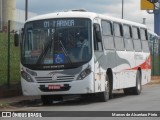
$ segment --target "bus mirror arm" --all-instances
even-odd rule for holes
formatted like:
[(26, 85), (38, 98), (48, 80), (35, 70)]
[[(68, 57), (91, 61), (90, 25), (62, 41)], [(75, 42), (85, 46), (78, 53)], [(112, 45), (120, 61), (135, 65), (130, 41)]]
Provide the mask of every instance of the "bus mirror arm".
[(97, 41), (98, 42), (102, 42), (102, 38), (101, 34), (100, 25), (96, 23), (94, 25), (94, 29)]
[(19, 46), (19, 34), (16, 32), (15, 31), (14, 38), (14, 46), (17, 47)]
[(100, 31), (96, 31), (96, 35), (97, 39), (98, 42), (102, 42), (101, 32)]

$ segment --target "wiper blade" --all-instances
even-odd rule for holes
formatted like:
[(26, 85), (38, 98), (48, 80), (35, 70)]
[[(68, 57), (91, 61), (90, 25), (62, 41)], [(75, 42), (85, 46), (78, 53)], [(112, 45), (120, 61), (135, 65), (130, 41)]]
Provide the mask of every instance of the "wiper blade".
[(63, 52), (67, 58), (70, 63), (72, 63), (72, 62), (68, 54), (68, 53), (65, 48), (61, 40), (58, 40), (61, 46), (61, 48)]
[[(52, 44), (52, 43), (51, 39), (50, 41), (48, 41), (44, 49), (44, 52), (41, 53), (38, 59), (36, 64), (40, 64), (46, 55), (49, 49)], [(61, 45), (61, 48), (63, 52), (67, 58), (67, 59), (71, 64), (72, 62), (68, 54), (68, 53), (65, 48), (61, 40), (58, 40), (60, 45)]]
[(52, 44), (52, 40), (49, 40), (45, 46), (44, 48), (44, 52), (41, 53), (38, 59), (36, 64), (40, 64), (42, 60), (43, 60), (47, 53), (49, 49)]

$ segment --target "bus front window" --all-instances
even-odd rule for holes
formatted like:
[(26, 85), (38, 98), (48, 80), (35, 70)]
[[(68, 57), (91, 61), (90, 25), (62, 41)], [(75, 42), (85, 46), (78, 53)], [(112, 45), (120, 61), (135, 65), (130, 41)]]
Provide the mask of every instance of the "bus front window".
[(89, 19), (54, 19), (50, 20), (43, 20), (30, 22), (25, 24), (25, 35), (22, 46), (22, 64), (37, 65), (57, 65), (61, 64), (66, 65), (64, 64), (81, 63), (86, 62), (90, 60), (91, 58), (91, 23)]

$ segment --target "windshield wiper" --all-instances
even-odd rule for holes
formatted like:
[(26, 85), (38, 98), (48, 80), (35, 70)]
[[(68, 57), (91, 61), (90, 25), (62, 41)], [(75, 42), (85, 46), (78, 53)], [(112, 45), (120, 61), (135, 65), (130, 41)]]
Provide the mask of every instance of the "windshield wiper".
[(47, 53), (52, 44), (53, 40), (49, 40), (48, 42), (47, 40), (46, 46), (45, 44), (44, 50), (40, 55), (38, 59), (36, 64), (40, 64), (42, 60), (43, 60)]
[[(38, 59), (36, 64), (40, 64), (46, 55), (48, 51), (52, 44), (53, 40), (49, 40), (45, 46), (44, 50), (40, 55)], [(67, 59), (71, 64), (72, 62), (63, 44), (61, 40), (58, 40), (58, 41), (61, 46), (61, 48)]]
[(61, 46), (61, 48), (63, 52), (67, 58), (67, 59), (71, 64), (72, 62), (68, 54), (68, 53), (65, 48), (61, 40), (58, 40), (58, 41)]

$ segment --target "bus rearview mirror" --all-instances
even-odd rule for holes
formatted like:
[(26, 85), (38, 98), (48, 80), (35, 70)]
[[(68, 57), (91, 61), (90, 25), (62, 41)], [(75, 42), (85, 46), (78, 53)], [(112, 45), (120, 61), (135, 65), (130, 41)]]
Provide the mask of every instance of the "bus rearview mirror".
[(19, 36), (17, 32), (14, 34), (14, 46), (17, 47), (19, 46)]

